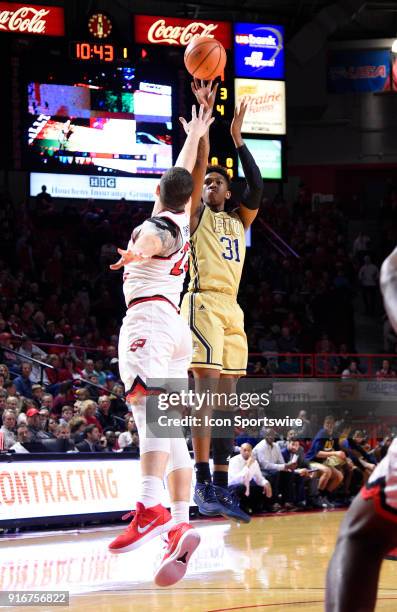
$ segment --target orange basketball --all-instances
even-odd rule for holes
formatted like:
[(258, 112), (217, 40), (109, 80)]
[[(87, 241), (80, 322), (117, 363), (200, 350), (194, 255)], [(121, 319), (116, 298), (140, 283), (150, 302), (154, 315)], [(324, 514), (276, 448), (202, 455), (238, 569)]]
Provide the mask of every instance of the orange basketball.
[(185, 51), (184, 60), (186, 68), (191, 75), (196, 78), (206, 80), (211, 80), (220, 75), (223, 79), (223, 74), (227, 59), (225, 50), (222, 44), (214, 38), (199, 36), (191, 40)]

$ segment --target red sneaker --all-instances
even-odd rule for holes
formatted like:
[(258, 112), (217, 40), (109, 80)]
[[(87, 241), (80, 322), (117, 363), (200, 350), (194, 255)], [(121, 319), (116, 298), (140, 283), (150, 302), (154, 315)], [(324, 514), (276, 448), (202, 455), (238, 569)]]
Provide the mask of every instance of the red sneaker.
[[(156, 536), (164, 532), (169, 530), (172, 523), (172, 517), (168, 510), (160, 504), (147, 509), (142, 503), (137, 502), (133, 520), (131, 522), (124, 532), (109, 544), (109, 551), (113, 553), (124, 553), (135, 549)], [(133, 513), (129, 513), (122, 518), (129, 518)]]
[(176, 583), (184, 577), (191, 556), (199, 545), (201, 539), (199, 533), (190, 525), (186, 523), (181, 523), (169, 531), (168, 548), (159, 568), (156, 573), (154, 579), (155, 585), (163, 587), (170, 586)]

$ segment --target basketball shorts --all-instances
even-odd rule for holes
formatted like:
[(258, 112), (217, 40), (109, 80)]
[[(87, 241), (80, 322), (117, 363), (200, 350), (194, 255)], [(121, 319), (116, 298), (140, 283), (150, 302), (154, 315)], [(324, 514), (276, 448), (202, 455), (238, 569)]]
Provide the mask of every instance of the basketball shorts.
[(361, 494), (364, 499), (372, 499), (374, 503), (377, 514), (388, 520), (397, 522), (397, 438), (392, 443), (386, 456), (376, 467), (365, 486), (361, 490)]
[[(150, 452), (163, 452), (169, 455), (166, 471), (167, 474), (179, 469), (191, 468), (191, 460), (182, 429), (178, 435), (170, 438), (156, 436), (147, 420), (147, 410), (146, 397), (153, 394), (157, 395), (165, 389), (169, 391), (188, 390), (188, 369), (192, 354), (191, 332), (186, 322), (169, 302), (157, 299), (135, 303), (127, 312), (122, 325), (119, 338), (119, 365), (120, 375), (125, 387), (127, 402), (135, 420), (139, 436), (140, 455)], [(171, 386), (167, 385), (171, 378)]]
[(188, 293), (183, 297), (181, 312), (188, 323), (193, 335), (193, 356), (191, 366), (195, 368), (207, 368), (220, 370), (224, 374), (244, 375), (246, 371), (248, 355), (248, 348), (246, 335), (244, 329), (244, 315), (235, 298), (224, 293), (212, 292)]
[(185, 320), (169, 302), (157, 300), (153, 300), (135, 304), (128, 309), (123, 321), (119, 338), (119, 369), (121, 378), (124, 384), (127, 398), (132, 396), (137, 389), (145, 395), (149, 379), (165, 380), (170, 379), (187, 379), (187, 372), (191, 361), (192, 351), (191, 332)]

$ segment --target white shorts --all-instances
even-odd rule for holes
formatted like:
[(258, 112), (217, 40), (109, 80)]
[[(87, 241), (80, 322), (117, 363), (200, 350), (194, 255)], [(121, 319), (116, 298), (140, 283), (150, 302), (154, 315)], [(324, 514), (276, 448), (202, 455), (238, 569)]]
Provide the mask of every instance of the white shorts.
[(361, 489), (361, 494), (364, 499), (373, 499), (377, 513), (384, 518), (397, 522), (397, 439), (394, 439), (384, 459), (378, 464), (368, 480), (367, 484)]
[(191, 332), (185, 320), (179, 315), (174, 307), (166, 301), (152, 300), (135, 304), (128, 309), (120, 331), (119, 342), (119, 367), (120, 375), (125, 387), (126, 396), (133, 395), (136, 390), (142, 391), (147, 390), (147, 379), (187, 379), (188, 371), (192, 356), (192, 341)]

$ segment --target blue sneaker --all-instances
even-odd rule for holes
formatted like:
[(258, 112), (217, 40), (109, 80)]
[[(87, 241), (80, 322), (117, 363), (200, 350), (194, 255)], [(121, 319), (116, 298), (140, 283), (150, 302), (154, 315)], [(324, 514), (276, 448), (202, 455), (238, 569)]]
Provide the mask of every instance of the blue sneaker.
[(218, 516), (223, 514), (223, 509), (221, 505), (218, 500), (213, 483), (196, 483), (195, 488), (193, 499), (197, 505), (200, 513), (205, 516)]
[(221, 506), (221, 514), (227, 518), (231, 518), (239, 522), (249, 523), (251, 521), (251, 517), (240, 508), (238, 498), (234, 495), (226, 488), (218, 486), (214, 486), (215, 491), (216, 495), (218, 501)]

